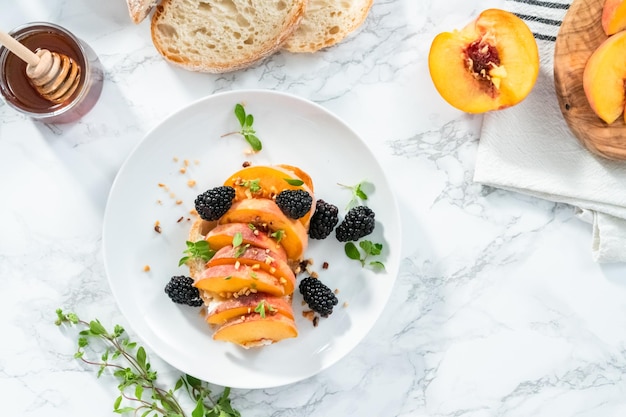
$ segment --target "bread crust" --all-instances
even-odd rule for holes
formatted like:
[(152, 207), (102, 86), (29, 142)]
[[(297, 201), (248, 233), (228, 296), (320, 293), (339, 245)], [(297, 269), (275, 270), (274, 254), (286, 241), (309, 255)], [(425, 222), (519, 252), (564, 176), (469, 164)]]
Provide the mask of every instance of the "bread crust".
[(346, 2), (341, 0), (310, 0), (308, 8), (300, 25), (283, 45), (283, 49), (296, 53), (312, 53), (339, 43), (363, 24), (373, 4), (373, 0), (350, 0), (350, 9), (345, 8)]
[(143, 21), (158, 2), (158, 0), (127, 0), (127, 5), (130, 17), (133, 22), (137, 24)]
[[(177, 22), (173, 17), (177, 9), (188, 6), (190, 2), (198, 3), (198, 7), (203, 5), (210, 11), (211, 7), (220, 4), (221, 0), (206, 1), (194, 0), (162, 0), (156, 8), (151, 20), (151, 35), (153, 43), (158, 52), (170, 63), (195, 72), (222, 73), (244, 69), (263, 60), (280, 49), (284, 43), (300, 24), (305, 12), (307, 0), (290, 0), (291, 7), (285, 7), (285, 13), (275, 32), (266, 39), (258, 39), (257, 44), (250, 45), (241, 40), (236, 53), (229, 57), (215, 55), (209, 59), (210, 45), (203, 44), (204, 37), (196, 34), (203, 31), (210, 31), (208, 22), (198, 22), (198, 16), (191, 16), (183, 22)], [(248, 22), (251, 26), (269, 24), (259, 16), (257, 21)], [(243, 0), (231, 0), (233, 5), (244, 7)], [(183, 35), (186, 39), (185, 44), (180, 42)]]

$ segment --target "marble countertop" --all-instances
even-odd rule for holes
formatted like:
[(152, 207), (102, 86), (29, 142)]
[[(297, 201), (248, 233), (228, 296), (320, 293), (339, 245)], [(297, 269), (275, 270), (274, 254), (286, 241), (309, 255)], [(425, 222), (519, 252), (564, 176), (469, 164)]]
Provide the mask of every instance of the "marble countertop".
[[(245, 416), (549, 416), (617, 416), (626, 413), (626, 264), (595, 264), (591, 257), (591, 226), (578, 220), (572, 207), (478, 185), (472, 180), (482, 118), (455, 111), (438, 96), (428, 76), (427, 55), (434, 34), (466, 25), (481, 9), (505, 4), (501, 1), (376, 0), (364, 27), (340, 45), (312, 55), (277, 54), (248, 70), (218, 75), (187, 72), (166, 63), (151, 45), (149, 21), (132, 24), (123, 1), (1, 0), (0, 28), (7, 30), (30, 21), (51, 21), (67, 28), (94, 48), (106, 70), (102, 96), (92, 111), (75, 124), (43, 125), (22, 117), (0, 100), (0, 335), (0, 387), (3, 416), (110, 416), (117, 393), (115, 381), (74, 360), (76, 339), (53, 324), (58, 306), (88, 319), (97, 318), (107, 325), (128, 323), (118, 309), (106, 279), (101, 249), (102, 223), (108, 192), (123, 161), (151, 128), (179, 108), (210, 94), (237, 89), (260, 88), (292, 93), (317, 103), (344, 119), (370, 145), (394, 185), (400, 206), (404, 232), (400, 273), (386, 309), (367, 337), (345, 358), (312, 378), (280, 388), (232, 391), (233, 405)], [(163, 378), (176, 378), (179, 372), (153, 356), (151, 360)]]

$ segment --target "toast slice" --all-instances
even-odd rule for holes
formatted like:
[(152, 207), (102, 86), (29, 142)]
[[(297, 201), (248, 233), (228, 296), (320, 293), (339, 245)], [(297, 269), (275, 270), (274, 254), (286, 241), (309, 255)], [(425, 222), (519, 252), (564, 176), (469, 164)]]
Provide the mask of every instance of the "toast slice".
[(366, 18), (374, 0), (309, 0), (303, 20), (295, 32), (286, 41), (283, 48), (289, 51), (298, 53), (313, 52), (337, 44), (362, 25)]
[(294, 31), (303, 17), (307, 0), (275, 0), (251, 2), (247, 0), (164, 0), (157, 6), (151, 22), (151, 33), (153, 42), (157, 50), (167, 61), (191, 71), (215, 73), (220, 73), (243, 69), (264, 59), (279, 49), (285, 41)]
[(148, 15), (153, 8), (158, 2), (158, 0), (126, 0), (129, 14), (133, 22), (137, 24), (143, 21)]

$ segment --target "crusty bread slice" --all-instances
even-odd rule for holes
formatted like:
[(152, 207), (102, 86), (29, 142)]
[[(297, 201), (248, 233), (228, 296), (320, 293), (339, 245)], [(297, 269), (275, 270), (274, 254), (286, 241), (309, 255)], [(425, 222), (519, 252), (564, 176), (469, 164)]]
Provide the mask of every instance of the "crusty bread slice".
[(374, 0), (309, 0), (303, 20), (296, 31), (286, 41), (283, 48), (291, 52), (314, 52), (333, 45), (341, 41), (360, 26), (365, 21)]
[(192, 71), (218, 73), (233, 71), (247, 67), (267, 57), (279, 49), (300, 23), (308, 0), (268, 0), (264, 1), (236, 0), (164, 0), (157, 7), (152, 19), (151, 28), (152, 40), (157, 50), (170, 62)]
[(137, 24), (144, 20), (150, 12), (154, 6), (158, 3), (158, 0), (126, 0), (129, 14), (133, 22)]

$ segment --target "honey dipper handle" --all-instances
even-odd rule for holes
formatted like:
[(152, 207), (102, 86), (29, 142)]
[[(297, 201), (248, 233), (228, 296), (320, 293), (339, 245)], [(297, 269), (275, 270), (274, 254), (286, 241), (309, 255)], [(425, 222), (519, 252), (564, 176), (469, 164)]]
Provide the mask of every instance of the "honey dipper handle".
[(4, 45), (8, 49), (29, 65), (36, 66), (39, 62), (40, 58), (32, 51), (16, 40), (7, 33), (0, 31), (0, 44)]

